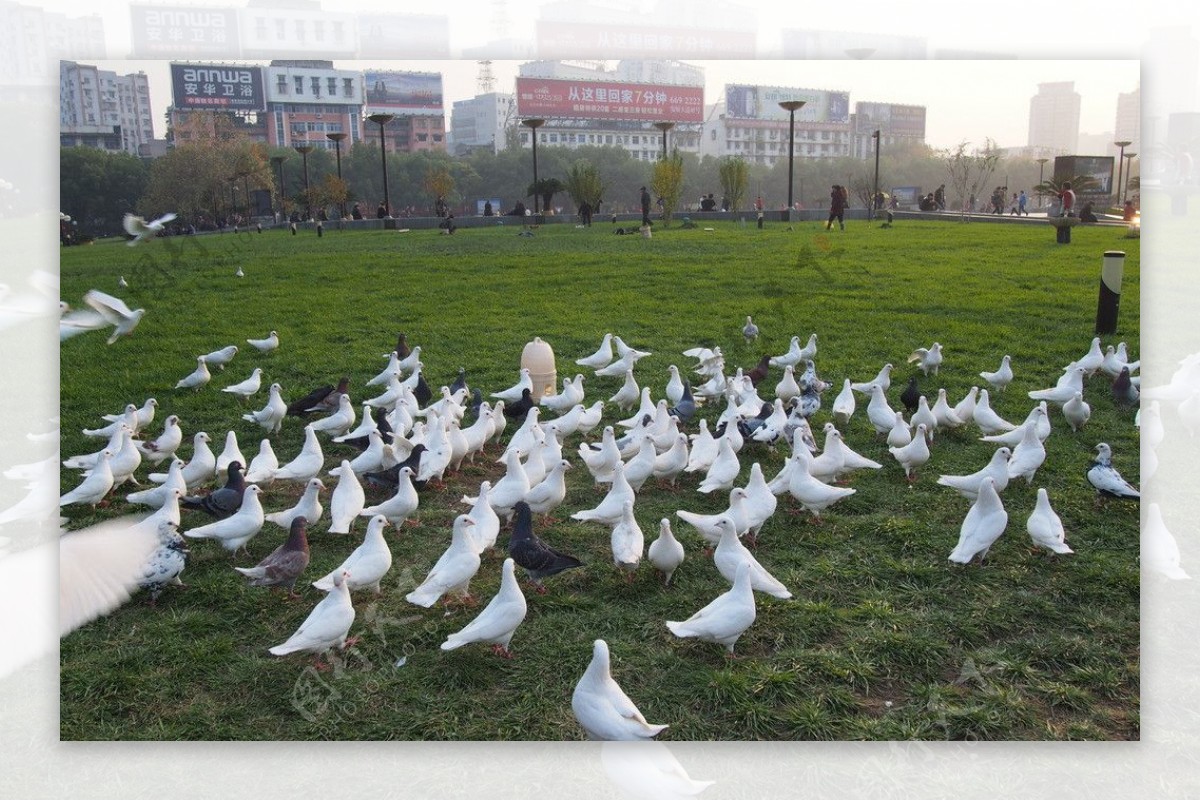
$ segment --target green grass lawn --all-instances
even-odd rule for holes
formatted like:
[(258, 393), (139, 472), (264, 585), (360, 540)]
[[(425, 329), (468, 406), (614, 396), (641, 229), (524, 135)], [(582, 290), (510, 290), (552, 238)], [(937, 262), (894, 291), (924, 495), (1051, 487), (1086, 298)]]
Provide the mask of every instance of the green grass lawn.
[[(246, 584), (230, 567), (253, 564), (284, 540), (284, 531), (268, 525), (238, 560), (210, 541), (193, 541), (183, 589), (168, 588), (154, 609), (140, 596), (61, 641), (61, 736), (68, 740), (147, 739), (580, 739), (569, 701), (597, 637), (609, 641), (615, 678), (651, 722), (671, 724), (661, 738), (683, 740), (808, 739), (1138, 739), (1139, 663), (1138, 506), (1113, 502), (1098, 510), (1084, 472), (1099, 441), (1111, 443), (1118, 468), (1136, 485), (1138, 440), (1132, 412), (1114, 407), (1106, 380), (1099, 375), (1087, 384), (1092, 420), (1074, 434), (1054, 406), (1047, 459), (1031, 487), (1018, 480), (1002, 494), (1009, 525), (984, 566), (948, 563), (968, 502), (935, 482), (939, 473), (973, 473), (994, 452), (974, 428), (937, 435), (931, 459), (912, 486), (866, 420), (864, 397), (844, 434), (847, 445), (885, 465), (850, 478), (857, 493), (813, 520), (786, 496), (763, 530), (756, 557), (795, 594), (788, 602), (758, 594), (758, 617), (727, 660), (721, 646), (674, 638), (663, 621), (684, 619), (728, 588), (677, 509), (716, 513), (728, 505), (728, 493), (698, 494), (699, 475), (687, 474), (676, 491), (648, 482), (634, 510), (649, 544), (666, 516), (688, 552), (669, 589), (647, 562), (628, 585), (612, 565), (608, 526), (568, 520), (603, 497), (567, 440), (569, 494), (557, 522), (537, 533), (587, 564), (547, 581), (547, 595), (527, 594), (530, 609), (505, 661), (480, 644), (445, 653), (437, 647), (479, 611), (417, 608), (403, 599), (448, 545), (459, 498), (502, 474), (498, 449), (421, 495), (420, 526), (386, 531), (395, 559), (380, 596), (355, 596), (357, 645), (325, 673), (303, 656), (273, 658), (266, 649), (285, 640), (324, 594), (306, 584), (332, 569), (361, 541), (365, 517), (349, 535), (328, 535), (329, 513), (310, 532), (312, 559), (299, 602)], [(103, 444), (78, 432), (103, 424), (99, 417), (153, 396), (160, 402), (151, 437), (170, 413), (181, 417), (187, 458), (193, 433), (207, 430), (218, 453), (230, 428), (252, 459), (263, 431), (239, 416), (264, 404), (268, 384), (278, 380), (288, 401), (348, 374), (356, 407), (380, 388), (365, 386), (402, 330), (417, 345), (432, 388), (451, 382), (460, 366), (485, 395), (515, 383), (523, 345), (538, 335), (554, 347), (561, 378), (583, 372), (588, 403), (610, 398), (622, 382), (574, 365), (610, 331), (652, 355), (637, 363), (635, 377), (662, 398), (670, 363), (690, 372), (687, 347), (721, 345), (730, 366), (752, 367), (762, 353), (782, 354), (792, 336), (819, 333), (818, 372), (833, 385), (812, 424), (818, 435), (844, 377), (865, 382), (887, 361), (897, 366), (889, 399), (898, 408), (912, 349), (941, 341), (946, 357), (940, 374), (920, 382), (932, 401), (943, 385), (954, 403), (1010, 353), (1017, 378), (992, 407), (1017, 424), (1034, 405), (1025, 392), (1054, 385), (1063, 366), (1086, 353), (1093, 329), (1102, 252), (1127, 251), (1119, 331), (1102, 344), (1126, 340), (1139, 355), (1139, 243), (1113, 228), (1076, 227), (1071, 246), (1057, 245), (1050, 226), (904, 222), (889, 230), (851, 222), (843, 233), (813, 224), (657, 230), (651, 240), (558, 224), (521, 238), (514, 227), (460, 230), (453, 238), (428, 231), (288, 235), (287, 231), (157, 240), (132, 249), (113, 241), (62, 250), (62, 299), (75, 303), (91, 287), (121, 296), (148, 313), (132, 336), (107, 347), (100, 333), (70, 339), (61, 346), (62, 456), (94, 451)], [(1040, 485), (1046, 487), (1077, 554), (1060, 559), (1033, 550), (1024, 526)], [(243, 350), (200, 392), (172, 389), (201, 355), (230, 343)], [(110, 508), (65, 507), (72, 528), (132, 511), (122, 488)], [(470, 588), (482, 605), (498, 588), (502, 553), (486, 557)], [(742, 486), (754, 461), (772, 478), (786, 454), (748, 445), (740, 454)], [(282, 464), (300, 451), (303, 424), (293, 417), (271, 441)], [(263, 366), (265, 389), (244, 405), (218, 388), (241, 380)], [(267, 512), (291, 507), (303, 487), (278, 481), (263, 493)], [(277, 329), (282, 347), (265, 356), (244, 344)], [(358, 453), (321, 437), (328, 468)], [(748, 313), (764, 332), (752, 348), (739, 335)], [(184, 530), (209, 521), (202, 514), (184, 511)], [(768, 396), (783, 373), (775, 368), (760, 392)], [(76, 471), (63, 470), (63, 491), (79, 483)], [(610, 404), (604, 424), (627, 417)], [(724, 404), (703, 410), (712, 423)], [(368, 504), (387, 495), (368, 487)]]

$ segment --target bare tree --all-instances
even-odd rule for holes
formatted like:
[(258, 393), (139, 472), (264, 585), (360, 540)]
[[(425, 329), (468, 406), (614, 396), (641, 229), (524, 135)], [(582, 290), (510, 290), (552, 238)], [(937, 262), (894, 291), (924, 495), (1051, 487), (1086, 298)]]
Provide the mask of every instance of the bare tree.
[(968, 211), (969, 199), (980, 197), (995, 171), (1001, 159), (1001, 153), (992, 139), (986, 138), (983, 147), (968, 151), (969, 143), (964, 141), (952, 148), (942, 152), (950, 178), (949, 183), (953, 193), (955, 207), (959, 209), (963, 220), (969, 219)]

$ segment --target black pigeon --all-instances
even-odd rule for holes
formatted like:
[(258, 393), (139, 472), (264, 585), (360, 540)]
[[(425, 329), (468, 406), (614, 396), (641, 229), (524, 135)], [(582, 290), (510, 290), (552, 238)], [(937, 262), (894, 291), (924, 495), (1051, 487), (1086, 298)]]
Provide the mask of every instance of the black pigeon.
[(520, 501), (515, 504), (513, 529), (509, 542), (508, 551), (515, 563), (525, 569), (530, 578), (536, 586), (539, 593), (545, 593), (542, 579), (573, 568), (582, 566), (582, 562), (574, 557), (557, 551), (549, 546), (533, 532), (531, 509), (526, 502)]
[[(737, 428), (744, 438), (748, 438), (764, 424), (766, 420), (774, 411), (774, 404), (764, 402), (759, 413), (755, 417), (749, 418), (737, 417)], [(717, 434), (718, 437), (724, 434), (722, 429), (722, 434)]]
[(249, 586), (278, 586), (286, 589), (290, 597), (299, 597), (294, 589), (295, 582), (307, 567), (310, 560), (310, 553), (307, 538), (307, 520), (303, 515), (293, 518), (288, 539), (260, 562), (257, 566), (250, 568), (233, 568), (249, 579)]
[(1112, 384), (1112, 391), (1114, 400), (1118, 405), (1125, 406), (1138, 405), (1140, 397), (1140, 391), (1132, 382), (1128, 366), (1122, 368), (1120, 373)]
[[(366, 473), (362, 477), (369, 483), (394, 492), (399, 484), (400, 468), (407, 466), (412, 470), (414, 475), (419, 474), (419, 463), (422, 455), (426, 449), (425, 444), (417, 444), (413, 448), (408, 457), (405, 461), (386, 470)], [(412, 482), (415, 488), (419, 490), (424, 488), (426, 482), (414, 480)]]
[(767, 378), (769, 370), (770, 355), (763, 355), (756, 366), (747, 373), (753, 385), (757, 387), (759, 383)]
[(482, 391), (477, 387), (472, 389), (471, 398), (469, 409), (472, 414), (474, 419), (478, 419), (483, 399)]
[(394, 350), (397, 354), (398, 358), (402, 360), (410, 355), (411, 351), (406, 341), (406, 334), (402, 332), (398, 334), (397, 344)]
[(919, 405), (920, 392), (917, 378), (913, 376), (909, 378), (909, 383), (901, 395), (900, 399), (910, 415), (918, 409)]
[(243, 479), (241, 462), (233, 461), (228, 464), (228, 477), (225, 485), (205, 496), (183, 496), (180, 500), (180, 507), (202, 511), (218, 519), (224, 519), (234, 514), (240, 509), (246, 484)]
[(460, 389), (465, 389), (469, 391), (465, 376), (465, 368), (460, 367), (455, 381), (449, 386), (450, 393), (453, 394)]
[(686, 423), (690, 422), (696, 411), (696, 404), (691, 389), (690, 382), (685, 380), (683, 394), (679, 401), (675, 406), (668, 409), (668, 414), (678, 418), (681, 423)]
[[(315, 411), (324, 411), (329, 412), (336, 411), (338, 407), (338, 397), (346, 392), (349, 381), (349, 377), (343, 377), (339, 382), (338, 386), (326, 385), (319, 387), (308, 394), (288, 405), (287, 410), (287, 416), (304, 416)], [(332, 406), (326, 407), (321, 405), (329, 399), (333, 400)]]
[(433, 395), (432, 391), (424, 377), (423, 372), (418, 373), (416, 385), (412, 391), (419, 404), (423, 408), (429, 404), (432, 399)]
[(524, 388), (521, 399), (510, 404), (506, 404), (503, 411), (506, 416), (515, 420), (519, 420), (523, 421), (526, 417), (529, 410), (535, 407), (530, 388)]

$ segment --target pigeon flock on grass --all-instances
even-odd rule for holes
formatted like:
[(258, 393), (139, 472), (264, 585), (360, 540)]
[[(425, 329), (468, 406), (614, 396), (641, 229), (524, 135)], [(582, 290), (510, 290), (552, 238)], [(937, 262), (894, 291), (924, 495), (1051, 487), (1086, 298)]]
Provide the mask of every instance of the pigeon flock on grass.
[[(575, 594), (586, 576), (608, 575), (630, 584), (647, 574), (676, 601), (677, 619), (657, 621), (686, 659), (710, 660), (713, 653), (767, 653), (753, 635), (754, 622), (805, 591), (800, 576), (778, 569), (785, 527), (820, 525), (867, 486), (930, 484), (926, 464), (943, 470), (935, 483), (962, 505), (959, 529), (943, 532), (948, 562), (984, 571), (991, 562), (1035, 558), (1036, 551), (1008, 546), (1004, 493), (1037, 496), (1026, 526), (1033, 548), (1059, 557), (1076, 553), (1038, 475), (1046, 460), (1076, 460), (1100, 501), (1141, 498), (1114, 463), (1123, 457), (1133, 470), (1137, 459), (1100, 443), (1086, 469), (1081, 454), (1093, 409), (1136, 405), (1140, 390), (1125, 344), (1102, 353), (1099, 338), (1049, 387), (1026, 392), (1034, 405), (1018, 426), (991, 407), (999, 395), (1005, 415), (1026, 415), (1006, 388), (1019, 379), (1006, 353), (995, 371), (970, 368), (984, 382), (959, 399), (932, 382), (961, 369), (939, 343), (913, 349), (899, 371), (888, 361), (867, 381), (817, 374), (818, 334), (792, 336), (787, 351), (732, 370), (721, 347), (692, 347), (661, 376), (637, 364), (648, 355), (609, 331), (594, 352), (572, 361), (595, 375), (575, 374), (539, 397), (526, 367), (496, 392), (470, 385), (464, 367), (439, 391), (426, 381), (422, 350), (401, 334), (382, 371), (365, 381), (343, 376), (336, 385), (288, 387), (269, 365), (282, 340), (275, 329), (264, 338), (246, 337), (249, 349), (229, 344), (194, 357), (196, 368), (164, 392), (219, 394), (231, 409), (223, 452), (214, 455), (207, 432), (186, 433), (184, 417), (169, 413), (160, 430), (152, 428), (159, 400), (131, 403), (84, 433), (107, 444), (63, 461), (80, 479), (59, 499), (65, 513), (126, 502), (150, 513), (93, 535), (97, 543), (111, 543), (113, 532), (138, 531), (138, 541), (94, 568), (116, 575), (111, 587), (90, 588), (86, 576), (94, 548), (86, 530), (62, 536), (64, 633), (116, 608), (141, 587), (151, 603), (169, 601), (189, 558), (224, 559), (208, 539), (232, 554), (249, 586), (278, 587), (297, 600), (324, 593), (294, 633), (280, 627), (277, 643), (247, 644), (280, 658), (299, 651), (321, 659), (355, 645), (356, 594), (396, 595), (387, 578), (393, 567), (393, 547), (426, 503), (469, 465), (490, 472), (453, 521), (432, 522), (442, 554), (435, 562), (403, 565), (416, 579), (402, 599), (420, 610), (442, 605), (448, 618), (437, 659), (469, 659), (473, 643), (488, 646), (501, 658), (519, 658), (531, 611), (544, 601), (523, 592)], [(590, 662), (563, 664), (578, 679), (570, 705), (585, 737), (606, 740), (653, 739), (668, 727), (651, 723), (615, 681), (608, 642), (596, 638)], [(131, 334), (144, 312), (94, 291), (84, 298), (91, 311), (62, 313), (63, 339), (112, 325), (111, 343)], [(639, 521), (639, 496), (677, 497), (674, 521)], [(963, 465), (951, 458), (957, 444), (978, 438), (997, 446), (985, 464)], [(132, 245), (151, 238), (170, 217), (126, 221)], [(581, 538), (608, 542), (612, 563), (573, 556)], [(207, 384), (236, 357), (250, 376), (214, 390)], [(305, 435), (300, 451), (276, 451), (271, 440), (285, 428)], [(759, 345), (760, 329), (747, 314), (737, 349)], [(481, 610), (470, 586), (475, 578), (498, 589)], [(588, 500), (581, 502), (566, 481), (572, 469), (587, 478)], [(237, 434), (263, 436), (249, 463), (238, 447)], [(721, 594), (693, 592), (703, 574), (721, 578)], [(317, 556), (339, 566), (319, 577), (304, 575)], [(766, 456), (779, 453), (784, 465), (772, 478), (762, 472)], [(243, 411), (264, 385), (269, 396), (262, 410)], [(1178, 572), (1178, 558), (1162, 548), (1162, 562)], [(1052, 434), (1050, 417), (1060, 414), (1067, 424)], [(137, 487), (120, 501), (115, 490), (128, 482)], [(621, 671), (623, 682), (637, 684), (637, 673)], [(1167, 400), (1169, 386), (1146, 393)], [(260, 557), (244, 567), (252, 544)]]

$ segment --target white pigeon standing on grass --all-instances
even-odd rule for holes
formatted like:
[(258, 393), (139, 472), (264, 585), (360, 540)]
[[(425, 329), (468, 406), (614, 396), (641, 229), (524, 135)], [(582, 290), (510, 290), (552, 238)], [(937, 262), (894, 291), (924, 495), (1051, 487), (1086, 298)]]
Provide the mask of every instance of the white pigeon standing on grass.
[(215, 471), (218, 476), (223, 476), (227, 475), (229, 465), (235, 461), (242, 465), (246, 465), (247, 461), (241, 452), (235, 430), (229, 430), (226, 435), (223, 450), (216, 458)]
[(708, 469), (704, 478), (698, 487), (698, 491), (705, 494), (717, 490), (729, 490), (740, 472), (740, 463), (728, 436), (722, 436), (718, 442), (718, 451), (716, 457)]
[(905, 470), (906, 476), (910, 483), (916, 480), (916, 470), (926, 463), (931, 456), (926, 436), (926, 428), (924, 424), (919, 424), (911, 442), (901, 448), (890, 447), (889, 451)]
[(145, 218), (131, 213), (126, 213), (123, 218), (122, 225), (127, 234), (134, 238), (127, 242), (128, 246), (132, 247), (143, 241), (152, 239), (163, 231), (165, 225), (178, 217), (175, 213), (168, 213), (158, 218), (148, 222)]
[(842, 389), (834, 400), (831, 409), (835, 424), (844, 429), (848, 424), (856, 409), (856, 402), (849, 378), (845, 378)]
[(871, 395), (874, 386), (879, 386), (885, 394), (890, 387), (891, 381), (891, 374), (894, 368), (891, 363), (886, 363), (874, 378), (866, 382), (856, 383), (852, 383), (852, 389), (861, 393)]
[(241, 382), (222, 388), (222, 391), (236, 395), (243, 400), (247, 399), (258, 392), (261, 387), (262, 368), (255, 368), (252, 373), (248, 378)]
[(984, 435), (994, 435), (1013, 430), (1016, 426), (1003, 418), (991, 408), (989, 392), (985, 389), (980, 391), (979, 396), (972, 414), (972, 420), (980, 429)]
[(722, 516), (716, 524), (721, 536), (713, 555), (715, 565), (722, 576), (732, 583), (736, 580), (738, 570), (744, 564), (749, 566), (752, 589), (782, 599), (790, 599), (792, 594), (785, 585), (768, 572), (741, 542), (738, 537), (731, 519), (727, 516)]
[(832, 486), (820, 481), (809, 473), (808, 467), (812, 456), (805, 450), (799, 450), (788, 459), (786, 490), (819, 521), (821, 511), (842, 499), (858, 492), (854, 488)]
[(737, 566), (733, 587), (718, 597), (684, 621), (667, 621), (666, 626), (676, 636), (683, 638), (694, 637), (703, 641), (715, 642), (725, 646), (727, 654), (732, 655), (736, 641), (754, 622), (756, 615), (756, 607), (751, 580), (751, 567), (747, 562)]
[(476, 548), (473, 532), (474, 520), (464, 513), (456, 518), (453, 525), (452, 543), (443, 553), (420, 585), (404, 597), (408, 602), (428, 608), (444, 595), (451, 594), (466, 599), (470, 598), (469, 583), (480, 567), (480, 556)]
[[(1046, 459), (1046, 451), (1044, 445), (1037, 434), (1036, 424), (1027, 427), (1021, 441), (1016, 445), (1009, 460), (1008, 471), (1010, 480), (1023, 476), (1028, 484), (1032, 484), (1033, 479), (1038, 469)], [(1045, 414), (1039, 407), (1035, 411), (1039, 414)]]
[(156, 465), (168, 458), (173, 458), (176, 451), (182, 443), (183, 433), (179, 424), (180, 420), (177, 415), (170, 415), (165, 419), (162, 433), (155, 440), (145, 441), (135, 441), (135, 446), (139, 449), (146, 460)]
[(129, 424), (135, 435), (153, 421), (158, 404), (157, 400), (152, 397), (147, 399), (142, 406), (138, 408), (132, 421), (127, 418), (127, 410), (118, 414), (108, 414), (101, 416), (105, 420), (111, 422), (121, 421)]
[(652, 739), (667, 728), (667, 724), (650, 724), (613, 678), (611, 672), (609, 647), (603, 639), (596, 639), (593, 644), (593, 655), (590, 663), (575, 687), (572, 697), (572, 711), (589, 739), (604, 741), (627, 741)]
[(263, 353), (267, 353), (278, 348), (280, 343), (279, 337), (276, 331), (272, 330), (266, 338), (262, 339), (246, 339), (247, 343), (254, 347)]
[(509, 645), (516, 630), (524, 620), (527, 612), (527, 603), (515, 575), (515, 561), (507, 557), (502, 564), (502, 574), (500, 587), (497, 593), (477, 616), (462, 629), (448, 636), (447, 640), (440, 646), (441, 650), (448, 651), (476, 642), (490, 644), (495, 653), (506, 658), (512, 657)]
[(651, 564), (659, 571), (664, 574), (664, 585), (669, 586), (674, 572), (683, 563), (685, 556), (684, 546), (674, 537), (669, 518), (661, 518), (660, 523), (659, 535), (650, 545), (647, 553), (647, 557)]
[(608, 402), (617, 405), (622, 412), (626, 412), (637, 403), (642, 393), (633, 375), (632, 370), (625, 370), (624, 373), (625, 378), (622, 386), (613, 396), (609, 398)]
[(635, 492), (625, 477), (623, 464), (619, 463), (614, 468), (611, 488), (598, 505), (591, 509), (578, 511), (570, 516), (574, 520), (599, 522), (610, 525), (620, 519), (626, 500), (636, 500)]
[(368, 589), (378, 595), (381, 591), (380, 582), (382, 578), (391, 568), (393, 557), (383, 532), (388, 523), (387, 518), (382, 515), (375, 515), (369, 520), (363, 542), (354, 550), (340, 566), (325, 576), (313, 582), (312, 586), (327, 592), (333, 590), (335, 577), (344, 573), (348, 574), (347, 581), (351, 592), (360, 589)]
[(977, 404), (979, 388), (973, 385), (964, 398), (953, 407), (954, 414), (965, 424), (973, 421), (974, 417), (974, 410)]
[[(212, 451), (209, 445), (211, 439), (206, 432), (201, 431), (196, 433), (193, 438), (193, 452), (191, 460), (187, 462), (182, 470), (182, 474), (189, 490), (194, 490), (206, 481), (216, 475), (216, 456)], [(168, 473), (160, 473), (156, 472), (149, 474), (148, 479), (155, 483), (164, 483), (168, 477)]]
[(1090, 418), (1091, 414), (1091, 409), (1090, 405), (1083, 401), (1082, 394), (1078, 392), (1074, 394), (1073, 398), (1065, 403), (1062, 408), (1062, 413), (1074, 432), (1077, 431), (1085, 425)]
[(1098, 454), (1087, 471), (1086, 475), (1089, 481), (1097, 490), (1098, 500), (1102, 497), (1110, 497), (1132, 499), (1140, 499), (1140, 492), (1121, 476), (1119, 472), (1112, 464), (1112, 454), (1111, 447), (1106, 443), (1099, 443), (1095, 448)]
[[(481, 554), (496, 545), (501, 525), (500, 517), (491, 506), (489, 499), (491, 488), (491, 482), (485, 480), (481, 483), (479, 494), (468, 514), (474, 522), (473, 533), (477, 552)], [(470, 502), (464, 497), (464, 502)]]
[(216, 367), (221, 370), (225, 370), (225, 365), (229, 363), (237, 353), (239, 349), (236, 345), (230, 345), (209, 353), (205, 355), (207, 364), (211, 367)]
[(747, 315), (745, 324), (742, 329), (742, 334), (747, 345), (751, 344), (755, 340), (760, 336), (760, 328), (752, 321), (752, 316)]
[(993, 372), (980, 372), (979, 376), (989, 383), (996, 391), (1002, 391), (1010, 384), (1014, 377), (1011, 365), (1011, 355), (1004, 355), (1001, 363), (997, 370)]
[(112, 454), (109, 450), (103, 450), (100, 455), (95, 465), (77, 487), (60, 497), (59, 507), (76, 503), (89, 504), (94, 508), (108, 493), (112, 488), (114, 483), (110, 463)]
[(907, 359), (908, 363), (918, 363), (918, 366), (926, 376), (937, 373), (939, 368), (943, 361), (942, 345), (935, 341), (929, 348), (917, 348)]
[(320, 418), (308, 424), (314, 431), (327, 433), (334, 437), (349, 431), (356, 421), (357, 417), (353, 404), (348, 394), (341, 394), (338, 399), (338, 409), (326, 417)]
[(1009, 482), (1008, 463), (1012, 453), (1008, 447), (1001, 447), (996, 450), (986, 466), (971, 474), (963, 475), (941, 475), (936, 482), (940, 485), (949, 487), (963, 496), (973, 501), (977, 498), (980, 486), (985, 478), (992, 478), (995, 491), (1000, 492), (1006, 488)]
[(1100, 369), (1104, 362), (1104, 353), (1101, 348), (1100, 336), (1097, 336), (1092, 339), (1089, 349), (1085, 355), (1074, 364), (1083, 370), (1085, 377), (1091, 377)]
[(949, 406), (946, 390), (939, 387), (937, 400), (931, 410), (936, 422), (938, 428), (947, 429), (951, 429), (960, 427), (964, 425), (965, 421), (958, 416), (954, 409)]
[(518, 382), (514, 385), (502, 391), (492, 393), (491, 397), (498, 398), (507, 402), (513, 403), (522, 399), (524, 389), (529, 389), (532, 393), (533, 385), (529, 368), (521, 368)]
[(886, 398), (885, 392), (881, 385), (875, 384), (869, 390), (871, 397), (867, 407), (867, 413), (868, 419), (878, 435), (883, 435), (889, 433), (895, 424), (896, 413), (890, 406)]
[(211, 380), (211, 374), (207, 368), (205, 355), (197, 357), (197, 366), (193, 372), (178, 381), (175, 386), (175, 389), (191, 388), (197, 391)]
[(292, 460), (276, 469), (274, 476), (275, 480), (291, 480), (306, 481), (318, 475), (323, 466), (324, 456), (317, 436), (311, 425), (306, 425), (305, 430), (305, 440), (300, 453)]
[(606, 333), (603, 338), (597, 351), (590, 355), (576, 360), (576, 364), (587, 367), (594, 368), (601, 368), (608, 365), (613, 359), (612, 342), (612, 333)]
[(324, 510), (319, 497), (319, 492), (326, 488), (320, 478), (313, 477), (309, 480), (301, 497), (293, 507), (282, 511), (266, 514), (264, 520), (289, 530), (293, 519), (301, 516), (305, 517), (311, 527), (319, 521)]
[(1024, 436), (1026, 429), (1035, 428), (1039, 440), (1044, 442), (1051, 432), (1047, 401), (1043, 400), (1036, 406), (1032, 408), (1027, 416), (1021, 424), (1004, 433), (988, 435), (980, 438), (982, 441), (995, 443), (1004, 445), (1014, 449)]
[(621, 516), (613, 525), (610, 535), (610, 543), (614, 564), (626, 574), (627, 579), (632, 579), (633, 574), (641, 560), (645, 549), (644, 535), (633, 513), (634, 501), (628, 498), (624, 503)]
[(414, 471), (409, 466), (401, 466), (398, 471), (396, 492), (388, 499), (380, 503), (364, 507), (358, 515), (370, 517), (377, 515), (383, 515), (389, 522), (398, 527), (403, 525), (419, 508), (419, 495), (412, 482)]
[(129, 503), (142, 504), (156, 508), (161, 507), (166, 501), (170, 492), (178, 488), (181, 496), (187, 493), (187, 486), (182, 474), (182, 469), (185, 463), (180, 459), (174, 458), (169, 468), (166, 480), (161, 484), (148, 489), (127, 495), (125, 500)]
[(268, 649), (271, 654), (280, 656), (299, 651), (322, 654), (334, 648), (343, 650), (354, 641), (346, 638), (355, 618), (355, 611), (351, 600), (347, 575), (344, 571), (333, 579), (333, 589), (318, 603), (296, 631), (286, 642)]
[(349, 460), (343, 460), (338, 468), (330, 471), (331, 474), (337, 474), (339, 478), (330, 499), (331, 524), (327, 531), (332, 534), (348, 534), (355, 519), (365, 506), (365, 491), (350, 465)]
[(969, 510), (960, 528), (959, 542), (948, 557), (950, 561), (966, 565), (977, 556), (983, 560), (994, 543), (1004, 533), (1008, 516), (995, 489), (994, 482), (991, 478), (985, 478), (980, 485), (978, 497)]
[(1075, 552), (1065, 543), (1065, 531), (1061, 520), (1051, 507), (1046, 488), (1039, 488), (1037, 492), (1037, 500), (1035, 508), (1027, 520), (1027, 530), (1034, 544), (1048, 549), (1057, 554), (1070, 554)]
[(887, 435), (886, 444), (890, 447), (903, 447), (909, 444), (912, 439), (912, 431), (908, 422), (904, 420), (903, 412), (895, 411), (895, 422)]
[(257, 483), (261, 485), (268, 484), (273, 481), (275, 470), (280, 466), (269, 439), (265, 438), (261, 440), (259, 453), (251, 460), (243, 477), (245, 483)]
[(269, 398), (263, 409), (242, 415), (242, 419), (256, 423), (262, 427), (269, 433), (276, 433), (282, 428), (282, 424), (287, 412), (287, 405), (281, 396), (281, 384), (273, 383), (269, 390)]
[(570, 462), (561, 458), (539, 483), (532, 486), (524, 499), (534, 514), (548, 515), (564, 502), (567, 490), (565, 479), (565, 471), (571, 468)]
[(184, 531), (184, 536), (191, 538), (217, 539), (225, 549), (233, 553), (244, 546), (261, 531), (264, 523), (264, 515), (260, 500), (261, 489), (256, 485), (251, 484), (245, 487), (240, 508), (233, 515), (206, 525)]

